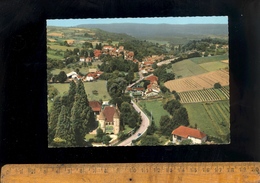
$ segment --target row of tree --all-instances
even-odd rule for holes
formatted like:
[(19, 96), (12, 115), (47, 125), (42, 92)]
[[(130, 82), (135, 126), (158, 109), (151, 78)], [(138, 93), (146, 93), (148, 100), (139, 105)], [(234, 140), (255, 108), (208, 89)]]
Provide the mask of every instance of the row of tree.
[(96, 128), (97, 124), (95, 119), (94, 114), (89, 104), (87, 96), (82, 81), (79, 80), (76, 84), (73, 80), (70, 84), (69, 91), (62, 96), (57, 96), (54, 98), (53, 107), (49, 113), (48, 134), (48, 141), (50, 146), (60, 146), (65, 147), (74, 146), (72, 147), (79, 146), (85, 146), (84, 138), (87, 133)]

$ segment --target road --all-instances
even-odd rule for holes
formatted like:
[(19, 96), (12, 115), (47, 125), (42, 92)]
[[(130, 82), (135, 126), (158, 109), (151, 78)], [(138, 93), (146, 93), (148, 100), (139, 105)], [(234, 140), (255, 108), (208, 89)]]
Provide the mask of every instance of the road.
[[(138, 139), (140, 137), (145, 133), (147, 129), (150, 124), (150, 120), (149, 119), (139, 107), (132, 101), (130, 102), (132, 103), (135, 110), (139, 113), (141, 113), (142, 122), (140, 128), (131, 136), (127, 139), (123, 141), (119, 144), (117, 145), (120, 146), (131, 146), (132, 140)], [(141, 135), (138, 135), (139, 134)]]
[(162, 65), (171, 63), (171, 61), (175, 61), (174, 60), (179, 58), (180, 57), (175, 57), (177, 58), (174, 58), (162, 61), (157, 63), (157, 66), (161, 66)]

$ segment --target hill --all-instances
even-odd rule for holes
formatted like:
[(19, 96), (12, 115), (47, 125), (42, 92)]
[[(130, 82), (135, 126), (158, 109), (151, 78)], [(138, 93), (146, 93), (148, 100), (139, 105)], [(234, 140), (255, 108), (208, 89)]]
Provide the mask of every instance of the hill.
[(109, 32), (120, 33), (125, 33), (132, 36), (139, 38), (151, 38), (158, 37), (162, 38), (174, 36), (195, 35), (199, 36), (200, 35), (204, 35), (227, 36), (228, 34), (228, 25), (226, 24), (189, 24), (185, 25), (169, 24), (140, 24), (128, 23), (120, 24), (117, 23), (113, 24), (82, 24), (77, 26), (77, 27), (92, 28), (96, 28), (104, 30)]

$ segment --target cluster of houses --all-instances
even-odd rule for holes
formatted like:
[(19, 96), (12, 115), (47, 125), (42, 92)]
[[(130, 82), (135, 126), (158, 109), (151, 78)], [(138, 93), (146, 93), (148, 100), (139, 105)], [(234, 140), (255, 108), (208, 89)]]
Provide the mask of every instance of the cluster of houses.
[(92, 62), (99, 59), (101, 55), (109, 55), (113, 57), (117, 57), (124, 56), (125, 61), (126, 60), (130, 60), (134, 62), (138, 62), (138, 60), (134, 59), (134, 53), (133, 51), (129, 51), (124, 49), (124, 46), (119, 46), (118, 48), (110, 45), (106, 45), (104, 46), (103, 46), (102, 50), (95, 49), (93, 52), (94, 53), (94, 57), (89, 57), (91, 56), (85, 57), (80, 57), (79, 61), (82, 62), (88, 62), (86, 63)]
[(152, 67), (152, 66), (155, 62), (159, 62), (163, 60), (164, 60), (165, 56), (163, 55), (154, 55), (146, 57), (142, 60), (142, 61), (140, 65), (141, 70), (143, 74), (151, 73), (155, 70)]
[(81, 80), (86, 82), (90, 82), (98, 79), (103, 72), (100, 71), (96, 69), (89, 69), (89, 73), (88, 74), (84, 76), (80, 76), (79, 74), (74, 71), (71, 72), (67, 74), (67, 77), (69, 81), (74, 80), (74, 79)]
[(151, 75), (147, 77), (143, 80), (146, 80), (150, 82), (146, 89), (143, 87), (135, 86), (129, 87), (127, 88), (127, 92), (129, 92), (131, 96), (136, 96), (134, 97), (140, 96), (144, 98), (155, 97), (153, 96), (158, 96), (161, 90), (158, 84), (158, 77), (153, 75)]

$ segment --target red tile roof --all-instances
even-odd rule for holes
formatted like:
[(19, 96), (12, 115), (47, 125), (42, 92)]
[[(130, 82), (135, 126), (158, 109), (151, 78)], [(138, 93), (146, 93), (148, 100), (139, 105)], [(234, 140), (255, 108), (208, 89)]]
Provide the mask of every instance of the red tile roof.
[(97, 101), (89, 101), (89, 104), (93, 111), (96, 112), (100, 112), (101, 110), (101, 104)]
[(201, 139), (205, 137), (206, 135), (206, 134), (196, 129), (191, 128), (183, 126), (181, 126), (179, 127), (171, 132), (173, 133), (171, 134), (176, 135), (184, 138), (188, 138), (188, 136), (193, 137), (199, 139)]
[(113, 117), (116, 111), (116, 108), (115, 107), (107, 106), (106, 106), (104, 110), (101, 112), (103, 113), (105, 117), (107, 122), (113, 122)]
[(151, 76), (150, 76), (146, 78), (145, 79), (145, 80), (149, 80), (151, 82), (157, 81), (156, 82), (158, 81), (158, 77), (153, 75)]

